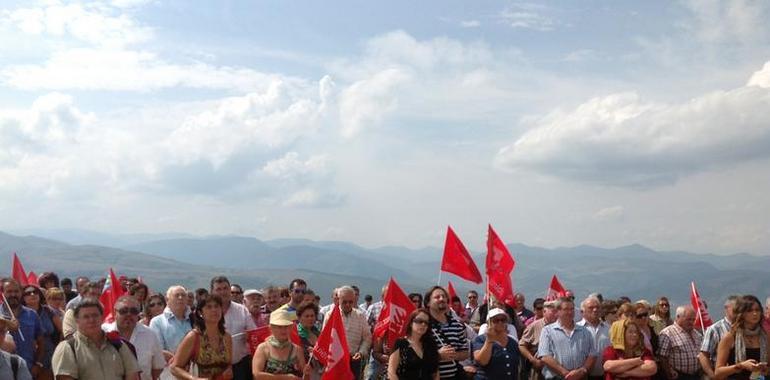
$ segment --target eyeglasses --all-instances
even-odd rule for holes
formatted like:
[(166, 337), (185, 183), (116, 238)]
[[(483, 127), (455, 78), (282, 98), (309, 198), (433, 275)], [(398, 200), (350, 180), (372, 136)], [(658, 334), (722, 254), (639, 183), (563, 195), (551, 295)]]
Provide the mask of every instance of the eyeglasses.
[(477, 296), (469, 296), (466, 298), (471, 299), (477, 299)]
[(663, 307), (669, 307), (669, 304), (667, 303), (662, 303), (658, 306)]
[(165, 306), (162, 303), (158, 302), (151, 302), (153, 303), (149, 303), (148, 306), (150, 307)]
[(32, 290), (28, 290), (30, 291), (26, 291), (23, 293), (25, 296), (30, 295), (35, 295), (37, 294), (36, 291)]
[(636, 318), (640, 319), (643, 318), (650, 316), (649, 315), (648, 313), (640, 313), (642, 314), (638, 314), (637, 313)]
[(417, 324), (428, 325), (429, 323), (429, 321), (425, 319), (417, 318), (416, 317), (413, 321), (413, 323)]
[(117, 310), (117, 312), (121, 315), (125, 315), (129, 314), (133, 315), (137, 315), (141, 312), (140, 311), (139, 309), (135, 307), (130, 307), (132, 308), (122, 308)]
[(231, 291), (231, 293), (230, 291), (231, 295), (239, 295), (243, 293), (244, 292), (236, 291)]
[(490, 320), (490, 323), (507, 323), (508, 320), (505, 318), (494, 318)]
[(296, 294), (305, 294), (307, 292), (306, 289), (298, 288), (296, 288), (292, 290)]

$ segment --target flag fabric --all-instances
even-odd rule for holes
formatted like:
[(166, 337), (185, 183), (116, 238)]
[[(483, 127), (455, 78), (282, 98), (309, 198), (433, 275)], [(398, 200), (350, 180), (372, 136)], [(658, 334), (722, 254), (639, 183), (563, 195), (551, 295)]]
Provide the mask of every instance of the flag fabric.
[(111, 323), (115, 321), (114, 306), (118, 298), (124, 295), (124, 291), (113, 271), (111, 267), (109, 270), (109, 275), (107, 276), (103, 291), (99, 299), (100, 303), (102, 304), (104, 311), (104, 323)]
[(457, 295), (456, 291), (451, 281), (448, 281), (447, 291), (449, 296), (449, 302), (451, 305), (451, 300), (453, 300)]
[(30, 271), (27, 277), (27, 283), (30, 285), (39, 285), (38, 281), (38, 277), (35, 273), (34, 271)]
[(561, 284), (556, 275), (553, 275), (546, 297), (546, 301), (552, 301), (562, 297), (566, 297), (566, 290), (562, 284)]
[(452, 229), (451, 226), (448, 226), (444, 250), (441, 267), (442, 271), (454, 274), (464, 279), (478, 284), (484, 282), (480, 272), (468, 251)]
[(691, 282), (691, 296), (690, 298), (692, 306), (696, 313), (695, 327), (701, 329), (702, 331), (709, 327), (713, 322), (704, 303), (697, 290), (694, 282)]
[(295, 321), (294, 326), (293, 325), (291, 329), (290, 327), (290, 336), (289, 338), (292, 343), (296, 344), (301, 347), (303, 346), (302, 341), (298, 333), (298, 321)]
[(350, 368), (350, 356), (341, 314), (339, 307), (334, 307), (330, 316), (330, 320), (326, 324), (320, 334), (316, 344), (312, 351), (312, 355), (319, 363), (325, 367), (321, 380), (353, 380), (354, 376)]
[(505, 245), (494, 230), (489, 224), (487, 246), (486, 271), (488, 282), (488, 290), (491, 295), (503, 302), (509, 305), (515, 305), (515, 301), (510, 274), (515, 266), (515, 262), (513, 258)]
[(269, 326), (265, 325), (251, 330), (246, 330), (247, 338), (249, 349), (252, 354), (256, 351), (256, 348), (270, 336), (271, 332)]
[(405, 335), (406, 321), (409, 315), (416, 309), (408, 297), (392, 277), (388, 284), (386, 292), (383, 301), (383, 306), (374, 330), (374, 337), (379, 338), (383, 337), (387, 333), (388, 342), (387, 340), (388, 347), (394, 347), (396, 339)]
[(16, 281), (20, 283), (22, 287), (28, 285), (28, 280), (27, 275), (22, 264), (17, 255), (15, 251), (13, 254), (12, 272), (12, 276)]

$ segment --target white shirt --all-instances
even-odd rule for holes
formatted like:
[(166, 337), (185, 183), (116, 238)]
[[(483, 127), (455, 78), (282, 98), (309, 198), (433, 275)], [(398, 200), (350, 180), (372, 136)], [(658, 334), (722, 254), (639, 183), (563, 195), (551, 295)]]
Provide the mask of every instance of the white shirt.
[(225, 329), (232, 337), (232, 365), (237, 363), (250, 354), (247, 344), (247, 339), (246, 330), (256, 329), (256, 325), (247, 308), (240, 304), (234, 302), (230, 302), (230, 306), (224, 316), (225, 320)]
[[(507, 323), (507, 335), (513, 339), (513, 340), (518, 341), (518, 335), (515, 326), (509, 323), (508, 325)], [(479, 329), (478, 334), (479, 335), (485, 334), (488, 328), (488, 325), (489, 324), (485, 323), (481, 325)]]
[[(133, 331), (132, 336), (127, 340), (135, 347), (142, 380), (152, 380), (152, 369), (160, 370), (164, 368), (166, 364), (160, 343), (156, 335), (153, 330), (145, 326), (141, 323), (137, 323)], [(117, 331), (117, 327), (115, 322), (107, 324), (103, 324), (102, 328), (104, 332)]]

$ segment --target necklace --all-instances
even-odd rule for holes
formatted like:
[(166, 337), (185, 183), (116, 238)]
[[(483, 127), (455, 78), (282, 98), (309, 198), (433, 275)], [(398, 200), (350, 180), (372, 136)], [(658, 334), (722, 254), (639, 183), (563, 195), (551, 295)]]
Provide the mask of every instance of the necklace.
[(267, 340), (269, 344), (273, 347), (277, 349), (283, 349), (289, 347), (291, 344), (290, 340), (287, 340), (282, 342), (277, 339), (273, 336), (270, 336)]

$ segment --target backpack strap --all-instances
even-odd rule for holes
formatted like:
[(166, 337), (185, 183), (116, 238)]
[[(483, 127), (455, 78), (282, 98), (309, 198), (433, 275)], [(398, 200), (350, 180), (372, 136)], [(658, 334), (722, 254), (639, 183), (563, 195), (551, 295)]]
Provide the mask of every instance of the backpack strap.
[(13, 355), (10, 355), (10, 361), (13, 374), (14, 380), (17, 379), (20, 362), (19, 357), (16, 355), (11, 354)]

